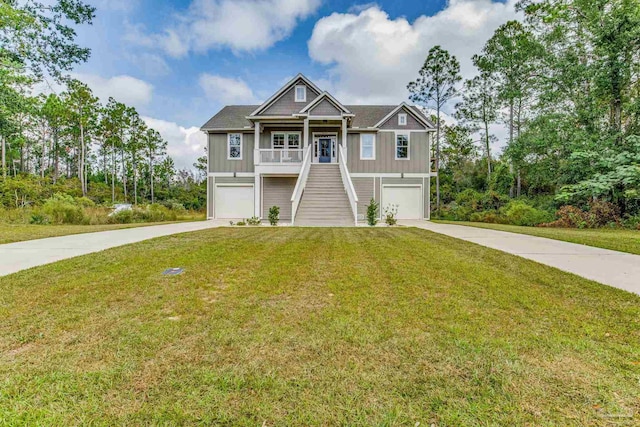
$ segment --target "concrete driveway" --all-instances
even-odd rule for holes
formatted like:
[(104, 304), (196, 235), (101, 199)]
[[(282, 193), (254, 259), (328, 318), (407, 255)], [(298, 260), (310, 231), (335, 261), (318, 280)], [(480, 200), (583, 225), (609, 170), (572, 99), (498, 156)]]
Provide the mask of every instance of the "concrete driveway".
[(178, 223), (90, 233), (63, 236), (26, 241), (0, 245), (0, 276), (11, 274), (26, 269), (78, 256), (101, 251), (107, 249), (158, 237), (228, 225), (228, 222), (204, 221), (197, 222)]
[(640, 295), (640, 256), (626, 253), (550, 239), (501, 231), (449, 224), (440, 224), (424, 221), (399, 221), (403, 225), (417, 227), (467, 241), (515, 255), (566, 271), (600, 283), (635, 293)]

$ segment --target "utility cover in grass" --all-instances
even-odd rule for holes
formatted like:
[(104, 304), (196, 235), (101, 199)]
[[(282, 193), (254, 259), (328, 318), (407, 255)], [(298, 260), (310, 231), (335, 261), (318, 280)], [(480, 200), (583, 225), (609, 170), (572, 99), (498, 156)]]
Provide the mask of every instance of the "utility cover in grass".
[(181, 268), (171, 268), (166, 270), (161, 274), (163, 275), (172, 276), (181, 274), (183, 271), (183, 269)]

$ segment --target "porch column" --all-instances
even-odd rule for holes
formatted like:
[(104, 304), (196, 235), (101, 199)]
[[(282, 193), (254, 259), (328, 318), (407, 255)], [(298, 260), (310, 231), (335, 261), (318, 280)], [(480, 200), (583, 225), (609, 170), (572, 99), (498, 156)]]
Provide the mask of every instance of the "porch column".
[(303, 136), (303, 142), (305, 150), (308, 147), (309, 143), (309, 119), (307, 118), (304, 119)]
[(347, 153), (347, 120), (346, 118), (342, 118), (342, 145), (344, 148), (345, 158), (345, 162), (347, 161), (347, 157), (346, 159)]
[[(262, 217), (261, 206), (261, 196), (262, 192), (261, 187), (261, 175), (256, 172), (254, 179), (254, 216), (260, 218)], [(260, 122), (255, 122), (254, 145), (254, 153), (259, 156), (261, 154), (259, 152), (260, 144), (261, 127)], [(254, 159), (254, 165), (256, 161), (260, 159)]]

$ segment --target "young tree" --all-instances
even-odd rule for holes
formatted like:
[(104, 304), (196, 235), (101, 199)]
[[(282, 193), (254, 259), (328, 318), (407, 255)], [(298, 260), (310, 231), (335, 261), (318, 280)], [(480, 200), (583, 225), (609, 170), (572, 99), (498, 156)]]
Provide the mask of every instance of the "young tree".
[(157, 158), (164, 155), (166, 151), (167, 143), (161, 136), (160, 133), (153, 129), (147, 129), (144, 140), (145, 144), (145, 149), (148, 161), (149, 177), (149, 184), (151, 200), (151, 203), (155, 203), (154, 183), (155, 177), (154, 171)]
[(435, 158), (436, 176), (436, 211), (440, 211), (440, 180), (438, 175), (440, 159), (440, 115), (442, 107), (457, 94), (456, 84), (462, 80), (460, 73), (460, 66), (458, 60), (447, 51), (438, 46), (434, 46), (430, 50), (417, 79), (409, 83), (407, 87), (410, 93), (410, 100), (426, 107), (434, 107), (436, 111), (436, 154)]
[(52, 141), (50, 153), (53, 158), (52, 160), (53, 166), (53, 182), (56, 183), (59, 176), (60, 147), (59, 143), (66, 112), (62, 101), (59, 96), (55, 94), (52, 94), (47, 97), (42, 106), (40, 114), (42, 115), (46, 122)]

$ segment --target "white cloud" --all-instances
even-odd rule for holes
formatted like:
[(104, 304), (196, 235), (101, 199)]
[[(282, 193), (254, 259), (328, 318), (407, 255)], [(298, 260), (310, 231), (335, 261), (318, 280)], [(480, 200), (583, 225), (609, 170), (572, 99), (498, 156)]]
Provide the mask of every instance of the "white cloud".
[(197, 127), (192, 127), (186, 128), (173, 122), (143, 116), (142, 118), (148, 126), (158, 131), (168, 143), (167, 153), (174, 161), (177, 169), (193, 169), (193, 165), (198, 157), (204, 155), (204, 148), (206, 144), (206, 135)]
[(250, 87), (241, 79), (228, 78), (217, 75), (215, 75), (205, 73), (200, 75), (199, 80), (199, 84), (209, 99), (224, 105), (233, 104), (251, 104), (256, 102), (256, 98)]
[(149, 104), (153, 96), (153, 86), (145, 81), (126, 75), (122, 75), (106, 78), (94, 74), (72, 73), (72, 77), (86, 83), (92, 90), (96, 96), (100, 98), (102, 102), (106, 102), (110, 96), (111, 97), (129, 106), (140, 108)]
[(147, 76), (153, 77), (166, 75), (170, 73), (171, 69), (167, 63), (160, 55), (152, 53), (146, 52), (144, 53), (126, 54), (127, 59), (135, 65)]
[(131, 26), (124, 38), (132, 43), (149, 47), (159, 47), (169, 55), (175, 57), (182, 57), (191, 51), (198, 52), (205, 52), (211, 49), (229, 48), (235, 52), (250, 52), (264, 50), (289, 36), (299, 21), (309, 16), (317, 10), (322, 0), (193, 0), (186, 12), (171, 18), (177, 23), (160, 33), (147, 35), (141, 26)]
[(396, 103), (408, 98), (407, 83), (416, 78), (430, 48), (439, 44), (459, 59), (463, 76), (467, 79), (475, 73), (470, 57), (479, 52), (498, 26), (507, 21), (518, 17), (514, 7), (517, 0), (508, 0), (504, 4), (486, 0), (450, 0), (445, 9), (433, 16), (421, 16), (411, 23), (404, 18), (390, 19), (389, 15), (377, 6), (372, 6), (357, 13), (335, 13), (317, 21), (308, 45), (311, 58), (329, 67), (330, 87), (344, 103)]

